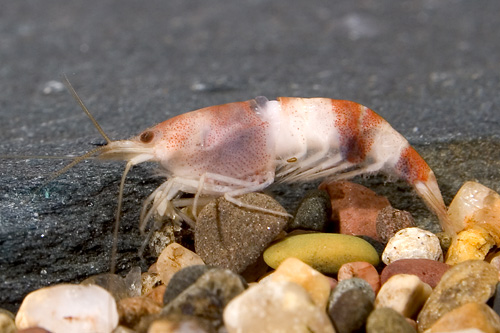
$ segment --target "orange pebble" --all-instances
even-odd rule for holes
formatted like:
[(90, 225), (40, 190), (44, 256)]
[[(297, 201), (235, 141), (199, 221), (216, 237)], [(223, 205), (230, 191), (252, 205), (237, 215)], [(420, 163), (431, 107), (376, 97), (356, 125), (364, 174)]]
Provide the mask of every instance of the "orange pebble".
[(376, 294), (380, 288), (380, 277), (375, 267), (367, 262), (350, 262), (352, 263), (347, 263), (341, 266), (338, 272), (338, 282), (355, 277), (363, 279), (369, 283)]

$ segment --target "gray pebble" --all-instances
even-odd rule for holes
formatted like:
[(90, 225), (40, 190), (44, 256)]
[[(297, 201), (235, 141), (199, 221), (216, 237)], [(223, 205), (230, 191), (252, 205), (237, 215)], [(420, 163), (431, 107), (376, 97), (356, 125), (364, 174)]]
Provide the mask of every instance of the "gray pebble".
[(169, 282), (165, 291), (163, 301), (165, 306), (167, 304), (175, 298), (183, 291), (194, 283), (195, 283), (198, 278), (213, 268), (209, 266), (203, 265), (194, 265), (186, 267), (174, 274)]
[(340, 281), (333, 291), (330, 295), (328, 308), (331, 304), (335, 304), (340, 296), (344, 293), (348, 291), (353, 289), (362, 291), (372, 303), (375, 301), (375, 294), (370, 284), (366, 281), (360, 278), (352, 278)]
[(323, 190), (313, 190), (308, 192), (299, 204), (293, 219), (290, 223), (288, 227), (289, 230), (301, 229), (308, 230), (312, 230), (322, 232), (326, 231), (331, 214), (331, 201), (327, 192)]
[(372, 298), (365, 292), (361, 289), (349, 289), (339, 295), (334, 303), (330, 303), (328, 307), (328, 314), (335, 326), (337, 333), (363, 332), (367, 318), (374, 309), (374, 304)]
[(403, 316), (396, 311), (390, 308), (378, 308), (372, 312), (368, 318), (366, 326), (366, 333), (392, 333), (396, 332), (401, 333), (416, 333), (415, 328), (410, 325)]

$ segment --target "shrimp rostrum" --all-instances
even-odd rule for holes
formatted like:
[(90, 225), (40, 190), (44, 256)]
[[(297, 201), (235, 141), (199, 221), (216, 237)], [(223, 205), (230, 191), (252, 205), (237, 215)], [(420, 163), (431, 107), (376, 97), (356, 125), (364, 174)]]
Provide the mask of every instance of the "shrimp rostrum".
[[(364, 174), (381, 173), (404, 180), (411, 185), (426, 204), (438, 217), (444, 230), (450, 234), (454, 233), (448, 221), (446, 210), (434, 173), (403, 136), (396, 131), (380, 116), (368, 108), (354, 102), (324, 98), (305, 98), (283, 97), (271, 100), (261, 96), (251, 100), (208, 107), (176, 116), (154, 126), (127, 140), (111, 141), (106, 145), (93, 151), (99, 158), (123, 160), (127, 161), (120, 188), (119, 204), (120, 208), (125, 177), (131, 166), (148, 161), (157, 161), (161, 166), (162, 172), (167, 179), (145, 200), (141, 216), (141, 231), (152, 216), (173, 216), (179, 207), (191, 204), (195, 212), (199, 197), (205, 196), (223, 196), (229, 201), (240, 206), (272, 214), (284, 215), (261, 207), (250, 206), (238, 200), (238, 196), (251, 192), (263, 190), (275, 181), (288, 182), (309, 181), (318, 179), (341, 180)], [(191, 201), (179, 199), (181, 193), (195, 194)]]

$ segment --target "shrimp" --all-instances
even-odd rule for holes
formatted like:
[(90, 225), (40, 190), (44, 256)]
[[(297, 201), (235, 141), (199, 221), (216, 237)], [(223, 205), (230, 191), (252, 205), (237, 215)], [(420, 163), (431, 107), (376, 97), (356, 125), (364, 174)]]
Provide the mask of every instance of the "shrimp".
[[(115, 230), (116, 237), (126, 175), (134, 165), (148, 161), (157, 161), (161, 166), (163, 175), (167, 180), (148, 196), (143, 205), (140, 217), (140, 228), (143, 232), (147, 223), (153, 216), (166, 217), (179, 217), (179, 208), (192, 205), (194, 216), (201, 196), (224, 196), (226, 200), (244, 208), (279, 215), (289, 215), (263, 208), (249, 205), (238, 200), (239, 195), (262, 190), (275, 182), (304, 182), (318, 179), (335, 180), (348, 179), (358, 175), (380, 173), (406, 181), (437, 216), (444, 231), (453, 236), (455, 231), (449, 221), (444, 202), (433, 171), (402, 135), (395, 130), (380, 116), (365, 106), (350, 101), (325, 98), (310, 98), (280, 97), (273, 101), (261, 96), (251, 100), (208, 107), (182, 114), (160, 123), (127, 140), (112, 141), (104, 134), (67, 81), (71, 92), (109, 143), (86, 154), (69, 165), (62, 172), (87, 157), (96, 154), (98, 158), (109, 160), (123, 160), (127, 162), (120, 184)], [(194, 194), (194, 198), (180, 199), (182, 193)]]

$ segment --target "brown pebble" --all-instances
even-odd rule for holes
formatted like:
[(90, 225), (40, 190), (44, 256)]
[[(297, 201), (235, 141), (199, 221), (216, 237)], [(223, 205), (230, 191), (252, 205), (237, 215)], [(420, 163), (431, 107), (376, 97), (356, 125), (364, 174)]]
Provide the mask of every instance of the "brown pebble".
[(50, 331), (43, 329), (45, 328), (35, 327), (31, 327), (33, 328), (21, 329), (23, 330), (18, 330), (17, 333), (51, 333)]
[(449, 332), (457, 330), (473, 329), (473, 328), (481, 330), (481, 332), (489, 333), (500, 332), (500, 318), (487, 304), (472, 303), (468, 303), (447, 313), (434, 323), (428, 333), (441, 332)]
[(376, 228), (376, 222), (379, 212), (384, 208), (391, 205), (385, 197), (377, 195), (375, 192), (361, 185), (345, 181), (339, 181), (341, 182), (324, 183), (318, 188), (327, 190), (328, 194), (330, 195), (332, 207), (332, 220), (339, 221), (340, 233), (351, 235), (365, 235), (380, 241)]
[[(287, 217), (257, 211), (238, 206), (225, 200), (223, 196), (207, 204), (199, 213), (195, 230), (195, 248), (197, 253), (207, 265), (229, 269), (237, 273), (241, 273), (249, 266), (256, 262), (266, 248), (286, 226), (288, 221)], [(261, 207), (275, 211), (286, 213), (285, 209), (276, 201), (269, 196), (259, 193), (250, 193), (237, 198), (242, 202), (251, 205)]]
[(162, 308), (161, 303), (158, 303), (149, 298), (143, 297), (131, 297), (120, 300), (117, 304), (117, 307), (119, 315), (119, 323), (124, 326), (132, 328), (139, 323), (142, 317), (152, 314), (155, 314), (160, 312)]
[(376, 294), (380, 288), (380, 277), (375, 267), (367, 262), (350, 262), (352, 263), (347, 263), (341, 266), (338, 273), (338, 281), (340, 281), (356, 277), (360, 278), (368, 282)]
[(387, 243), (391, 237), (395, 235), (399, 230), (415, 226), (414, 220), (412, 216), (409, 212), (401, 210), (396, 209), (390, 206), (387, 206), (380, 211), (377, 217), (376, 222), (376, 228), (379, 238), (382, 242)]
[(391, 276), (398, 274), (412, 274), (417, 276), (424, 282), (428, 284), (433, 288), (438, 284), (443, 274), (449, 269), (449, 265), (434, 260), (426, 259), (402, 259), (394, 262), (385, 267), (381, 273), (380, 277), (382, 286)]
[(159, 304), (163, 304), (164, 295), (166, 290), (167, 285), (159, 285), (151, 290), (151, 291), (144, 295), (144, 297), (148, 298)]

